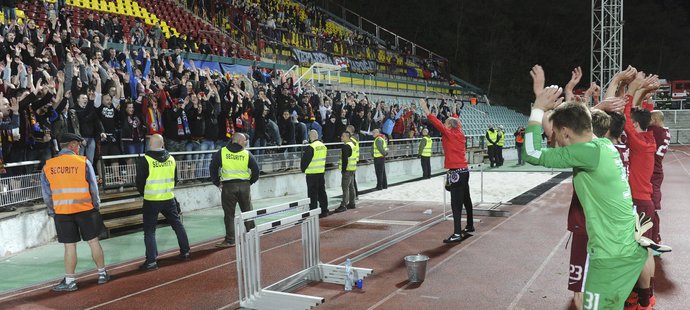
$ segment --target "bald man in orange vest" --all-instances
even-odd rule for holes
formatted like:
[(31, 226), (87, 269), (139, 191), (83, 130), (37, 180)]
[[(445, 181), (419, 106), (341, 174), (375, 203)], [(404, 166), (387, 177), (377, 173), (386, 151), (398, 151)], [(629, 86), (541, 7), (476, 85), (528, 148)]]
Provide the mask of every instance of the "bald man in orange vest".
[(100, 201), (95, 174), (91, 163), (86, 157), (77, 155), (84, 139), (77, 134), (67, 133), (59, 137), (61, 150), (55, 158), (47, 160), (41, 174), (41, 183), (43, 198), (48, 209), (49, 216), (53, 217), (59, 242), (64, 244), (65, 250), (64, 258), (65, 270), (65, 277), (61, 282), (52, 288), (52, 290), (61, 292), (78, 290), (75, 275), (77, 260), (76, 243), (82, 240), (87, 241), (98, 270), (98, 284), (107, 283), (110, 277), (105, 267), (103, 251), (98, 238), (103, 226), (103, 221), (99, 211)]

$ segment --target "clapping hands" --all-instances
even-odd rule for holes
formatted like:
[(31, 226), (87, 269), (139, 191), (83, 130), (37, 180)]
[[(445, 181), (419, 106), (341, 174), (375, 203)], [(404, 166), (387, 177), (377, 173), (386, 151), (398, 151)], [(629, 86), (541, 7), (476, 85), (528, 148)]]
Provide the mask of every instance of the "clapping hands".
[(537, 96), (533, 106), (533, 108), (542, 110), (543, 111), (549, 111), (554, 109), (560, 105), (563, 101), (563, 98), (559, 96), (563, 93), (563, 89), (557, 86), (550, 86), (546, 88)]

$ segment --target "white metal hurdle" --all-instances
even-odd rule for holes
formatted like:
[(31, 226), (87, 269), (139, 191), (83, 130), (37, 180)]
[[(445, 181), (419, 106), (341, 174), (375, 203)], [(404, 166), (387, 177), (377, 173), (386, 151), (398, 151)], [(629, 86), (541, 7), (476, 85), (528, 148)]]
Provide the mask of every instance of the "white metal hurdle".
[[(235, 219), (235, 224), (238, 282), (241, 307), (253, 309), (310, 309), (324, 302), (324, 298), (320, 297), (296, 294), (286, 292), (313, 281), (319, 281), (344, 285), (346, 277), (345, 266), (320, 263), (320, 245), (319, 222), (318, 216), (321, 212), (320, 208), (309, 210), (309, 198), (301, 200), (287, 203), (267, 208), (240, 213)], [(268, 234), (292, 227), (301, 224), (302, 232), (303, 260), (304, 269), (266, 288), (262, 288), (261, 273), (260, 236)], [(284, 212), (290, 210), (300, 210), (300, 213), (257, 225), (248, 231), (245, 227), (245, 223), (250, 223), (259, 218)], [(373, 272), (372, 269), (352, 267), (354, 281), (362, 279)]]

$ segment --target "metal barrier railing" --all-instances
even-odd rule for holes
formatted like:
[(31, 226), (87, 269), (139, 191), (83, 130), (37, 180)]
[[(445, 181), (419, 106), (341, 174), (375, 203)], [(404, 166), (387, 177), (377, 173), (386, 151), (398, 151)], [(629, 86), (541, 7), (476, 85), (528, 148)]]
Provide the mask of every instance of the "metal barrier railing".
[[(9, 176), (0, 178), (0, 207), (13, 205), (42, 199), (40, 180), (40, 174), (34, 167), (38, 167), (40, 161), (26, 161), (6, 164), (5, 168), (16, 170)], [(101, 189), (130, 188), (135, 186), (136, 172), (136, 165), (135, 160), (144, 154), (132, 154), (130, 155), (114, 155), (101, 157), (97, 163), (100, 167)], [(258, 147), (252, 147), (248, 148), (256, 158), (262, 171), (267, 174), (299, 170), (303, 150), (306, 144), (295, 145)], [(207, 181), (210, 176), (209, 168), (211, 157), (218, 150), (206, 150), (208, 151), (170, 152), (177, 159), (178, 175), (178, 181), (187, 182)], [(387, 160), (403, 159), (417, 156), (420, 139), (398, 139), (390, 141)], [(340, 147), (343, 143), (326, 143), (328, 148), (326, 163), (328, 169), (336, 169), (341, 156)], [(371, 162), (373, 158), (373, 141), (360, 141), (360, 162)], [(467, 148), (483, 146), (482, 136), (475, 137), (467, 136)], [(433, 138), (432, 156), (444, 154), (440, 138)], [(26, 169), (25, 173), (17, 173), (16, 169)]]
[[(258, 147), (251, 147), (247, 148), (253, 155), (264, 173), (275, 173), (299, 170), (303, 150), (306, 144), (297, 144), (293, 145)], [(133, 160), (144, 154), (132, 154), (130, 155), (123, 155), (103, 156), (100, 161), (101, 169), (103, 173), (101, 186), (105, 189), (124, 188), (135, 186), (136, 167)], [(178, 170), (178, 181), (187, 182), (206, 181), (210, 176), (209, 167), (212, 154), (218, 151), (217, 150), (181, 152), (171, 152), (170, 154), (176, 158)], [(419, 139), (400, 139), (390, 141), (388, 159), (404, 158), (417, 155), (418, 151)], [(325, 143), (328, 148), (326, 163), (327, 168), (336, 168), (341, 156), (340, 147), (343, 143)], [(373, 141), (360, 141), (360, 161), (373, 161), (373, 151), (372, 147)], [(434, 138), (435, 142), (432, 148), (432, 155), (442, 154), (443, 150), (439, 138)], [(475, 140), (468, 138), (468, 145), (472, 145)]]
[(683, 129), (677, 128), (679, 129), (669, 129), (671, 135), (671, 139), (670, 143), (673, 144), (690, 144), (690, 128), (681, 128)]

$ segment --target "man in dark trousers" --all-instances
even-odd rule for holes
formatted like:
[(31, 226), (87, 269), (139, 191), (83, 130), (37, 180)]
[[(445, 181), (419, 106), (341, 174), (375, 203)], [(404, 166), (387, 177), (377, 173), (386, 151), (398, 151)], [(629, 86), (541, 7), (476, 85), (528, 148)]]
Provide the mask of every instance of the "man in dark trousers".
[(378, 190), (387, 189), (387, 181), (385, 167), (385, 157), (388, 152), (388, 148), (385, 135), (380, 134), (379, 129), (374, 129), (371, 134), (375, 137), (374, 141), (373, 150), (374, 164), (377, 183), (376, 189)]
[(309, 130), (310, 145), (305, 147), (301, 161), (300, 168), (306, 175), (308, 195), (310, 199), (310, 209), (316, 209), (319, 204), (322, 211), (319, 216), (322, 218), (329, 215), (328, 200), (325, 188), (325, 166), (327, 154), (327, 148), (318, 138), (318, 132), (315, 130)]
[[(359, 161), (360, 147), (360, 143), (359, 136), (355, 129), (356, 128), (352, 125), (348, 125), (347, 127), (346, 125), (346, 129), (350, 134), (350, 139), (354, 146), (353, 151), (357, 153), (358, 154), (357, 161)], [(354, 188), (355, 198), (357, 201), (358, 197), (358, 187), (356, 179), (356, 173), (355, 171), (354, 182)]]
[(502, 166), (504, 161), (503, 152), (503, 150), (505, 142), (505, 131), (503, 127), (503, 125), (499, 125), (498, 132), (498, 138), (496, 150), (497, 166)]
[(524, 142), (525, 128), (523, 127), (519, 127), (514, 134), (515, 138), (515, 144), (517, 151), (518, 156), (518, 160), (517, 165), (524, 165), (524, 161), (522, 157), (522, 150)]
[[(426, 100), (420, 98), (420, 103), (423, 111), (433, 126), (441, 133), (443, 148), (445, 153), (444, 166), (448, 170), (447, 175), (446, 188), (450, 191), (451, 197), (451, 205), (454, 222), (454, 233), (448, 238), (443, 241), (447, 243), (461, 242), (468, 232), (474, 232), (473, 221), (473, 207), (470, 195), (469, 184), (469, 170), (465, 153), (466, 152), (465, 145), (466, 139), (461, 127), (459, 119), (452, 117), (447, 119), (443, 125), (429, 110)], [(467, 219), (467, 224), (464, 231), (461, 227), (461, 217), (463, 204), (465, 208)]]
[(346, 211), (348, 209), (355, 209), (355, 196), (354, 179), (357, 166), (357, 161), (359, 155), (351, 139), (350, 132), (344, 131), (341, 135), (341, 142), (343, 142), (341, 153), (341, 158), (339, 166), (342, 176), (341, 181), (341, 185), (343, 193), (340, 207), (335, 210), (337, 213)]
[[(236, 206), (239, 202), (241, 212), (246, 212), (252, 209), (251, 203), (250, 186), (258, 180), (259, 176), (259, 169), (258, 164), (253, 155), (246, 150), (247, 138), (243, 133), (237, 133), (233, 135), (231, 144), (224, 147), (214, 154), (209, 167), (211, 180), (214, 185), (218, 186), (222, 193), (221, 198), (224, 215), (224, 219), (226, 234), (225, 239), (215, 247), (224, 248), (230, 247), (235, 245), (235, 230), (234, 221)], [(249, 230), (253, 228), (255, 224), (251, 223), (246, 223), (246, 229)]]
[(422, 131), (422, 138), (419, 145), (418, 153), (421, 159), (421, 164), (423, 172), (423, 178), (426, 179), (432, 178), (431, 177), (430, 158), (432, 153), (433, 140), (429, 136), (429, 131), (426, 127)]
[(498, 161), (498, 142), (500, 138), (499, 135), (499, 131), (495, 130), (493, 125), (490, 125), (485, 135), (487, 143), (487, 149), (490, 162), (490, 167), (498, 166), (499, 162)]
[(187, 260), (191, 258), (188, 238), (184, 227), (180, 219), (179, 210), (173, 191), (177, 182), (176, 161), (164, 148), (164, 141), (162, 136), (156, 133), (150, 137), (148, 150), (143, 157), (139, 158), (137, 162), (137, 170), (136, 183), (137, 189), (144, 198), (143, 206), (144, 236), (146, 251), (146, 259), (139, 269), (143, 271), (150, 271), (158, 269), (156, 259), (158, 254), (155, 233), (159, 213), (163, 214), (175, 232), (180, 249), (179, 260)]

